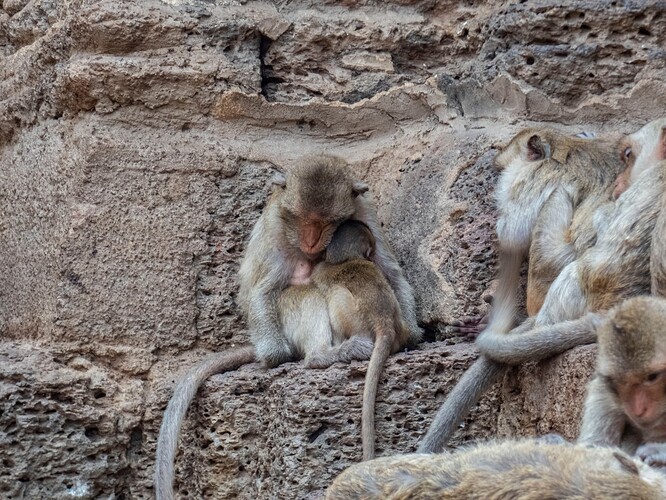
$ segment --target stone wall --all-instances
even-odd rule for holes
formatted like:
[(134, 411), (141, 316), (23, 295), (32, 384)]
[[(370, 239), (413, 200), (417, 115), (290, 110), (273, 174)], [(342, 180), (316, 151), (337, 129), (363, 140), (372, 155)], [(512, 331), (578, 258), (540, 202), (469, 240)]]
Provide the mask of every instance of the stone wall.
[[(344, 156), (372, 189), (386, 231), (418, 297), (420, 321), (433, 343), (391, 359), (382, 383), (377, 410), (380, 453), (411, 451), (448, 389), (474, 357), (473, 347), (450, 338), (447, 325), (460, 316), (483, 313), (495, 270), (492, 192), (497, 173), (492, 164), (493, 150), (524, 125), (549, 122), (569, 131), (630, 131), (664, 112), (666, 2), (630, 1), (352, 1), (4, 0), (0, 16), (0, 306), (0, 496), (10, 498), (150, 498), (156, 433), (176, 376), (205, 354), (247, 342), (247, 331), (235, 304), (237, 267), (247, 236), (264, 203), (269, 175), (304, 154), (323, 151)], [(296, 363), (265, 372), (252, 364), (236, 373), (216, 376), (203, 388), (188, 418), (178, 463), (178, 488), (184, 498), (305, 498), (322, 490), (336, 473), (359, 458), (360, 397), (365, 364), (356, 364), (309, 372)], [(592, 368), (593, 350), (585, 347), (544, 364), (515, 371), (481, 405), (456, 436), (456, 443), (483, 436), (559, 432), (574, 437), (583, 385)]]

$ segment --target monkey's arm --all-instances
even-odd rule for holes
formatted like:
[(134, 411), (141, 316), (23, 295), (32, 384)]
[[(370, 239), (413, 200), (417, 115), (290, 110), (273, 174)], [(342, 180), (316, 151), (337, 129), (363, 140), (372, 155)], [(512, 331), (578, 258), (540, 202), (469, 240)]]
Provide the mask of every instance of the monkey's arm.
[(267, 366), (273, 367), (290, 360), (293, 354), (289, 343), (280, 325), (277, 302), (281, 291), (288, 285), (291, 270), (275, 245), (275, 236), (267, 229), (270, 225), (265, 221), (278, 216), (274, 213), (276, 204), (269, 204), (253, 229), (239, 272), (239, 303), (246, 315), (252, 341), (255, 346), (257, 358)]
[(274, 367), (291, 360), (294, 356), (291, 345), (288, 340), (280, 325), (277, 302), (280, 289), (276, 287), (273, 280), (267, 279), (259, 283), (250, 298), (248, 310), (248, 324), (252, 341), (255, 347), (258, 360), (268, 367)]
[(624, 412), (605, 381), (600, 376), (596, 376), (588, 383), (580, 434), (577, 443), (598, 446), (620, 446), (626, 425), (626, 417)]
[(463, 375), (449, 394), (437, 413), (426, 435), (421, 441), (417, 450), (418, 453), (436, 453), (442, 450), (460, 423), (467, 415), (480, 398), (506, 371), (507, 367), (481, 356)]
[(395, 294), (401, 309), (402, 315), (410, 330), (410, 344), (414, 345), (421, 341), (423, 330), (417, 325), (416, 306), (413, 289), (406, 279), (404, 273), (390, 247), (377, 219), (374, 203), (365, 195), (361, 195), (356, 198), (356, 212), (352, 218), (364, 222), (370, 229), (376, 241), (376, 246), (373, 261), (381, 270), (388, 280)]
[(566, 265), (575, 260), (576, 255), (570, 236), (570, 231), (573, 219), (574, 205), (573, 199), (564, 187), (560, 187), (552, 193), (539, 214), (533, 231), (530, 252), (527, 287), (527, 307), (528, 315), (535, 315), (543, 304), (549, 288), (558, 275)]
[(498, 362), (514, 365), (520, 364), (530, 361), (538, 361), (554, 356), (579, 345), (594, 343), (596, 339), (596, 328), (602, 315), (594, 313), (589, 313), (581, 318), (545, 326), (537, 327), (525, 333), (514, 333), (504, 334), (489, 330), (484, 331), (477, 339), (476, 343), (481, 353)]

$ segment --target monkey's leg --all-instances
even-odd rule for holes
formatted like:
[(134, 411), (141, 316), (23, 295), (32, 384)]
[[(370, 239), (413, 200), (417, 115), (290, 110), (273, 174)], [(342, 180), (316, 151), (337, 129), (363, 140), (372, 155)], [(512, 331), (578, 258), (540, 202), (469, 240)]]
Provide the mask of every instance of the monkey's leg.
[(626, 425), (626, 416), (620, 404), (616, 399), (607, 384), (600, 377), (595, 377), (588, 383), (580, 434), (577, 443), (596, 446), (620, 446)]
[(549, 358), (577, 346), (596, 342), (596, 329), (600, 319), (600, 315), (595, 313), (589, 313), (583, 317), (575, 320), (535, 328), (525, 333), (507, 334), (484, 333), (477, 339), (476, 343), (482, 354), (497, 362), (513, 365), (518, 365), (530, 361), (538, 361)]
[(278, 295), (269, 291), (257, 291), (249, 301), (248, 314), (248, 324), (251, 334), (252, 342), (255, 346), (257, 359), (261, 361), (265, 366), (274, 367), (292, 360), (294, 356), (292, 345), (281, 328), (279, 322)]
[(436, 453), (442, 450), (459, 424), (468, 414), (484, 393), (507, 371), (507, 367), (482, 356), (466, 371), (449, 394), (437, 413), (426, 435), (421, 442), (417, 450), (420, 453)]
[(355, 300), (353, 296), (348, 289), (342, 286), (334, 286), (328, 293), (328, 316), (333, 337), (333, 347), (322, 349), (312, 355), (311, 360), (308, 366), (317, 367), (326, 367), (338, 361), (348, 363), (354, 360), (368, 360), (372, 354), (374, 342), (369, 336), (370, 332), (364, 331), (364, 327), (359, 317)]

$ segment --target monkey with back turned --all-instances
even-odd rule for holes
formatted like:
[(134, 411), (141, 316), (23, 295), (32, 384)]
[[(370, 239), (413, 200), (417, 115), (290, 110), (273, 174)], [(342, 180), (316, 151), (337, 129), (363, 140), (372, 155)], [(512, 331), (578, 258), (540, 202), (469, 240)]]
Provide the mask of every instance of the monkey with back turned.
[[(374, 237), (366, 225), (357, 221), (347, 221), (338, 228), (326, 250), (326, 260), (316, 266), (312, 275), (312, 284), (326, 297), (333, 335), (344, 341), (357, 337), (374, 340), (374, 348), (371, 355), (365, 382), (362, 416), (362, 440), (364, 461), (374, 457), (375, 440), (374, 413), (377, 388), (384, 364), (389, 356), (410, 343), (410, 332), (401, 315), (400, 307), (386, 278), (370, 260), (375, 249)], [(329, 352), (318, 352), (322, 365), (330, 364)], [(334, 361), (337, 354), (333, 351)]]
[[(572, 274), (572, 263), (593, 241), (591, 215), (595, 208), (610, 200), (614, 180), (624, 167), (616, 152), (616, 142), (600, 139), (589, 140), (571, 137), (550, 129), (527, 129), (520, 133), (497, 155), (496, 164), (503, 169), (496, 190), (498, 212), (497, 231), (499, 246), (499, 281), (490, 316), (490, 323), (481, 336), (488, 339), (488, 333), (493, 332), (502, 337), (511, 330), (515, 321), (520, 270), (523, 259), (529, 252), (528, 284), (527, 295), (530, 313), (546, 315), (552, 312), (542, 308), (545, 297), (556, 277), (563, 273)], [(440, 451), (461, 420), (468, 413), (479, 398), (507, 369), (506, 365), (482, 355), (467, 371), (453, 389), (438, 412), (427, 434), (418, 447), (421, 452)]]

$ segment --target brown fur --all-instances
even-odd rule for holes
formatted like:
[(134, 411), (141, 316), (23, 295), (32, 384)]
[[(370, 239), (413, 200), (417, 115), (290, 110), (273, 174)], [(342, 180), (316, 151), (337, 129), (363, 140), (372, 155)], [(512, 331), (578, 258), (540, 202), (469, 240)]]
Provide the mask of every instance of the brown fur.
[[(374, 205), (364, 194), (368, 189), (367, 185), (354, 179), (345, 161), (339, 158), (323, 156), (305, 158), (287, 172), (286, 176), (278, 175), (274, 180), (274, 190), (252, 232), (240, 268), (238, 301), (247, 321), (253, 347), (219, 353), (192, 369), (179, 383), (165, 412), (158, 442), (155, 475), (155, 489), (158, 500), (170, 500), (173, 496), (174, 464), (179, 433), (189, 405), (201, 383), (213, 373), (235, 369), (242, 364), (257, 360), (267, 367), (273, 367), (285, 362), (302, 358), (313, 359), (316, 353), (330, 348), (334, 342), (328, 320), (326, 303), (299, 286), (308, 286), (314, 266), (320, 261), (338, 226), (350, 218), (361, 221), (368, 227), (375, 241), (375, 250), (371, 259), (386, 278), (399, 304), (399, 313), (408, 326), (410, 343), (418, 343), (422, 332), (416, 323), (416, 310), (413, 292), (393, 254), (377, 220)], [(373, 344), (351, 340), (340, 345), (340, 360), (367, 359)], [(286, 322), (295, 326), (294, 330), (285, 327)]]
[(311, 280), (327, 299), (334, 336), (347, 339), (357, 336), (366, 336), (375, 342), (367, 372), (363, 399), (362, 426), (363, 458), (367, 460), (374, 457), (375, 438), (374, 413), (377, 388), (384, 364), (389, 355), (405, 347), (410, 341), (409, 329), (401, 317), (399, 305), (388, 282), (375, 265), (366, 259), (374, 250), (374, 238), (366, 226), (358, 222), (350, 221), (342, 225), (335, 234), (334, 240), (327, 250), (326, 261), (316, 267)]
[(646, 453), (639, 448), (639, 454), (652, 463), (660, 462), (660, 466), (666, 466), (666, 298), (644, 296), (628, 299), (613, 309), (598, 330), (599, 349), (595, 377), (589, 385), (579, 442), (587, 444), (610, 446), (621, 446), (632, 453), (637, 446), (648, 444), (652, 452)]
[(654, 500), (666, 496), (666, 480), (655, 471), (617, 450), (608, 448), (590, 448), (565, 444), (551, 444), (530, 440), (475, 445), (452, 454), (416, 454), (381, 458), (352, 466), (339, 475), (327, 491), (326, 500), (367, 500), (376, 499), (405, 500), (409, 499), (430, 500), (491, 500), (495, 499), (528, 500), (556, 499), (561, 500), (603, 500), (611, 498)]

